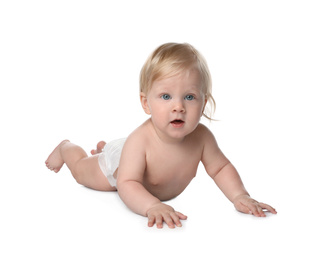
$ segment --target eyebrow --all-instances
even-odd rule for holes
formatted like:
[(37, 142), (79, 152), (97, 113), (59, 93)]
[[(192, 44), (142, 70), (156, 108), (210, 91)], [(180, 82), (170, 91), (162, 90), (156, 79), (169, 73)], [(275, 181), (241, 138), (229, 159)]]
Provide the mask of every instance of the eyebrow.
[[(163, 92), (168, 92), (166, 91), (170, 92), (174, 87), (175, 86), (169, 86), (161, 84), (161, 85), (154, 86), (154, 88), (156, 91)], [(185, 86), (184, 91), (189, 92), (197, 92), (202, 93), (202, 89), (201, 86), (194, 85), (190, 85), (186, 87)]]

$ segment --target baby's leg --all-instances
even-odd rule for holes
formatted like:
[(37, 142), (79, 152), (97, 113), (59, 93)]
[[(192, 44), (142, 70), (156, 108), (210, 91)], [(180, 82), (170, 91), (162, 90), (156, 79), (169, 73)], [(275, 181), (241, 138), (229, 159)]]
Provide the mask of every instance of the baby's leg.
[(65, 162), (76, 181), (80, 184), (93, 189), (103, 191), (114, 191), (117, 189), (111, 186), (108, 181), (106, 177), (102, 172), (99, 166), (98, 159), (98, 155), (88, 157), (85, 151), (80, 147), (65, 140), (60, 143), (49, 156), (46, 162), (47, 167), (55, 172), (58, 172)]

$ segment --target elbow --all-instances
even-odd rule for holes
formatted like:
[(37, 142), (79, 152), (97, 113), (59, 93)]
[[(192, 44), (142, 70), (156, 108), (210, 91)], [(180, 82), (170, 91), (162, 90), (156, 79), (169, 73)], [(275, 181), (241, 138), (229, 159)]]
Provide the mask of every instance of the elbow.
[(219, 165), (214, 165), (216, 166), (211, 168), (213, 169), (208, 169), (207, 171), (209, 176), (214, 180), (216, 176), (217, 176), (225, 170), (223, 169), (229, 168), (227, 167), (231, 166), (233, 167), (230, 161), (228, 159), (227, 161)]
[(126, 201), (133, 199), (131, 198), (132, 194), (136, 194), (135, 193), (139, 184), (140, 183), (134, 180), (117, 180), (117, 187), (118, 193), (121, 199), (126, 203)]

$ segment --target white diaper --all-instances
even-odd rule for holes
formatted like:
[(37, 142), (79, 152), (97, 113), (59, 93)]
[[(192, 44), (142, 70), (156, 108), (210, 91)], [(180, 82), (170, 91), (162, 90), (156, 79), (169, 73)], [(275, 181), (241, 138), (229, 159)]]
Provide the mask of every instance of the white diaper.
[(111, 186), (116, 187), (116, 180), (113, 175), (114, 173), (117, 169), (119, 165), (120, 158), (123, 146), (126, 140), (126, 138), (121, 138), (123, 139), (118, 139), (110, 142), (106, 144), (101, 154), (99, 154), (98, 160), (100, 168), (104, 174), (107, 178)]

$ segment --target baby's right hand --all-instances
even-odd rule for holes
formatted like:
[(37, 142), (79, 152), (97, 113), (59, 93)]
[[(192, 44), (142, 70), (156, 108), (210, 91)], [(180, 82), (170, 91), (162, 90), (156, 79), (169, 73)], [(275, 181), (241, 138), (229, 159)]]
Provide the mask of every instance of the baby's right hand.
[(160, 202), (161, 203), (159, 203), (155, 205), (147, 211), (148, 222), (148, 226), (151, 227), (156, 223), (157, 228), (162, 228), (163, 226), (163, 221), (167, 224), (169, 228), (175, 228), (175, 224), (177, 227), (181, 227), (182, 225), (180, 221), (180, 219), (185, 221), (188, 217), (181, 213), (176, 211), (171, 207), (170, 206)]

